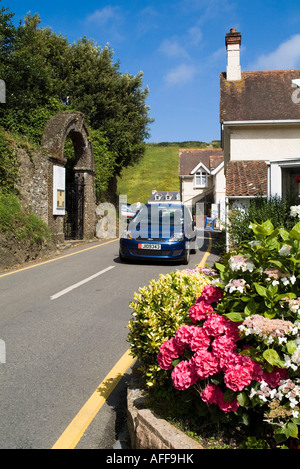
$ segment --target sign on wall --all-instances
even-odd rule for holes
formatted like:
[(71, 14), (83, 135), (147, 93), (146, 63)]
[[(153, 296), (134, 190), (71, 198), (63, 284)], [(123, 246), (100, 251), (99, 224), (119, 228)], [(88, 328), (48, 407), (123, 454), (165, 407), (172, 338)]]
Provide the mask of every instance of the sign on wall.
[(53, 215), (65, 215), (65, 168), (58, 166), (53, 165)]

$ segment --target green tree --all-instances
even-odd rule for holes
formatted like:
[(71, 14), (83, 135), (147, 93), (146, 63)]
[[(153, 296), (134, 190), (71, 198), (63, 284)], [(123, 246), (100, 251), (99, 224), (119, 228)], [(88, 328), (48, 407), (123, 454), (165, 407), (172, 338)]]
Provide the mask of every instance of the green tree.
[(27, 15), (17, 28), (13, 27), (11, 19), (13, 15), (3, 8), (0, 12), (0, 38), (5, 46), (2, 51), (5, 59), (0, 65), (0, 77), (6, 81), (7, 87), (6, 105), (0, 108), (0, 121), (3, 128), (25, 134), (30, 141), (39, 145), (47, 120), (59, 111), (75, 110), (83, 112), (93, 135), (93, 139), (97, 150), (96, 163), (98, 174), (105, 174), (104, 181), (97, 177), (100, 193), (107, 183), (109, 171), (111, 179), (120, 173), (122, 168), (136, 162), (145, 152), (145, 141), (149, 136), (149, 124), (153, 121), (148, 115), (149, 109), (145, 102), (149, 91), (143, 88), (141, 71), (137, 76), (120, 73), (118, 61), (114, 61), (114, 54), (109, 45), (101, 48), (95, 42), (84, 37), (73, 44), (69, 44), (66, 38), (56, 34), (49, 28), (41, 28), (39, 15)]

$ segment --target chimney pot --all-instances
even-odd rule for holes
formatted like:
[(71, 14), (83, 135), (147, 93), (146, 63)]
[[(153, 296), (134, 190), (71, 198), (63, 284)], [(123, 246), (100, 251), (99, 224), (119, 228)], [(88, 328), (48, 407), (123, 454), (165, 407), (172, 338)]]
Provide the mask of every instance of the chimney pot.
[(235, 28), (231, 28), (229, 33), (226, 34), (225, 41), (227, 52), (227, 72), (226, 77), (228, 81), (241, 80), (240, 54), (241, 37), (241, 33), (237, 32)]

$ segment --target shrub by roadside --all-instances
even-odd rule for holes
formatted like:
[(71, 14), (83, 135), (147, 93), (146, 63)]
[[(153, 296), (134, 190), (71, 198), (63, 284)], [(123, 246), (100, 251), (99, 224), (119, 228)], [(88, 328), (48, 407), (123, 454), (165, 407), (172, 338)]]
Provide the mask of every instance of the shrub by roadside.
[(54, 249), (51, 232), (46, 224), (37, 216), (23, 209), (19, 200), (14, 194), (0, 194), (0, 268), (5, 268), (31, 260), (35, 259), (50, 252)]
[[(288, 230), (282, 227), (275, 228), (269, 220), (261, 224), (252, 222), (253, 237), (251, 242), (241, 243), (238, 255), (232, 255), (225, 264), (217, 263), (219, 277), (212, 278), (203, 286), (200, 294), (173, 335), (162, 342), (157, 357), (156, 380), (149, 392), (152, 402), (170, 417), (184, 419), (192, 431), (196, 428), (201, 431), (207, 427), (222, 426), (231, 432), (249, 437), (247, 445), (256, 438), (263, 438), (271, 449), (277, 445), (286, 445), (292, 440), (298, 442), (298, 427), (300, 423), (300, 295), (299, 283), (300, 273), (300, 222)], [(291, 209), (292, 218), (300, 215), (300, 206)], [(142, 356), (137, 347), (134, 353), (140, 360)], [(151, 323), (147, 334), (151, 337)], [(170, 308), (169, 315), (174, 314)], [(164, 379), (160, 380), (160, 372)], [(160, 330), (160, 339), (163, 334)]]

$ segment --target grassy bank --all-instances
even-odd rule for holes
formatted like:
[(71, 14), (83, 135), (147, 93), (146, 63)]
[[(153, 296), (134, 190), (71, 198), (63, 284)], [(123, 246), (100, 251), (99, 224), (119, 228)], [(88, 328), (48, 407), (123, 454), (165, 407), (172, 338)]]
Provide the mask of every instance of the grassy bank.
[[(196, 142), (188, 142), (147, 144), (145, 155), (139, 163), (133, 166), (123, 169), (121, 176), (118, 180), (118, 194), (127, 195), (127, 199), (129, 203), (134, 203), (138, 201), (142, 203), (147, 203), (149, 197), (153, 189), (160, 191), (176, 191), (180, 189), (178, 173), (178, 166), (179, 148), (205, 148), (209, 145), (204, 142)], [(211, 143), (214, 147), (214, 142)], [(216, 141), (215, 145), (219, 144)]]

